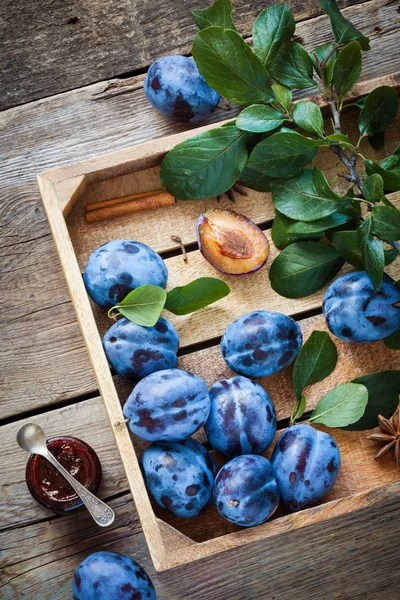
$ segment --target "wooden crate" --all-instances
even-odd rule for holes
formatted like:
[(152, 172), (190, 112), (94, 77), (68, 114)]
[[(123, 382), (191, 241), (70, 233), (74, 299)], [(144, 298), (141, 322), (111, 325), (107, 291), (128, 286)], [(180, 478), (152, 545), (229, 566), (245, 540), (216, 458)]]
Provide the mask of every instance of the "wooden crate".
[[(193, 135), (193, 130), (41, 174), (38, 181), (48, 219), (91, 362), (110, 421), (155, 568), (161, 571), (253, 542), (326, 521), (329, 529), (329, 520), (379, 504), (388, 496), (400, 498), (399, 474), (392, 456), (387, 456), (378, 464), (372, 460), (377, 446), (366, 438), (366, 432), (330, 431), (338, 442), (342, 457), (342, 468), (334, 489), (321, 505), (289, 515), (281, 508), (268, 523), (249, 529), (239, 528), (226, 521), (211, 507), (204, 516), (187, 520), (177, 518), (151, 503), (138, 463), (147, 443), (132, 436), (123, 420), (122, 406), (132, 387), (111, 374), (102, 346), (101, 337), (110, 324), (106, 311), (91, 303), (83, 284), (82, 272), (92, 249), (112, 239), (135, 239), (151, 246), (165, 257), (169, 273), (168, 288), (184, 284), (201, 275), (215, 276), (215, 272), (196, 249), (190, 252), (188, 262), (184, 262), (171, 235), (179, 235), (187, 245), (195, 241), (195, 222), (201, 210), (211, 207), (233, 207), (226, 198), (218, 206), (216, 200), (188, 201), (152, 212), (142, 213), (102, 223), (87, 224), (85, 218), (86, 203), (159, 188), (159, 164), (165, 153), (179, 142)], [(297, 318), (306, 340), (313, 329), (327, 330), (320, 311), (323, 290), (308, 297), (296, 300), (282, 298), (271, 289), (268, 277), (269, 266), (277, 252), (272, 243), (268, 229), (274, 216), (270, 195), (249, 191), (249, 197), (239, 197), (234, 208), (265, 227), (271, 246), (271, 254), (266, 267), (248, 277), (238, 278), (220, 275), (231, 287), (231, 294), (221, 301), (194, 314), (181, 317), (168, 314), (168, 318), (179, 330), (182, 352), (178, 367), (195, 372), (210, 385), (224, 375), (231, 375), (219, 351), (218, 339), (230, 322), (242, 314), (257, 309), (277, 310)], [(345, 343), (336, 339), (340, 361), (331, 377), (307, 390), (308, 409), (313, 408), (324, 393), (339, 383), (376, 370), (400, 368), (400, 356), (379, 342), (371, 345)], [(260, 382), (273, 397), (279, 422), (287, 421), (294, 399), (291, 383), (291, 366), (272, 376), (261, 378)], [(328, 177), (337, 173), (336, 159), (327, 149), (321, 149), (314, 163), (322, 168)], [(363, 94), (382, 82), (374, 81), (359, 86), (355, 93)], [(399, 262), (388, 268), (393, 277), (400, 277)], [(351, 114), (343, 119), (347, 129), (355, 128)], [(400, 194), (391, 194), (391, 200), (400, 204)], [(196, 433), (198, 441), (205, 441), (204, 432)], [(195, 130), (200, 133), (217, 125), (212, 125)], [(222, 465), (222, 458), (215, 455), (218, 464)], [(396, 140), (389, 140), (393, 147)]]

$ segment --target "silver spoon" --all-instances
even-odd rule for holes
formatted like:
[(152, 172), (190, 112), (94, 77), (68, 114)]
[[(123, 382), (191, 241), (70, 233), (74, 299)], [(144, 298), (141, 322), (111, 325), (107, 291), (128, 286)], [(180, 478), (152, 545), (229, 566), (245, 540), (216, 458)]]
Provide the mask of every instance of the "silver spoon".
[(60, 463), (49, 451), (47, 447), (44, 431), (37, 424), (31, 423), (27, 423), (20, 428), (17, 433), (17, 441), (20, 447), (30, 454), (38, 454), (46, 458), (65, 478), (81, 499), (97, 524), (102, 527), (106, 527), (112, 524), (115, 518), (113, 510), (78, 482)]

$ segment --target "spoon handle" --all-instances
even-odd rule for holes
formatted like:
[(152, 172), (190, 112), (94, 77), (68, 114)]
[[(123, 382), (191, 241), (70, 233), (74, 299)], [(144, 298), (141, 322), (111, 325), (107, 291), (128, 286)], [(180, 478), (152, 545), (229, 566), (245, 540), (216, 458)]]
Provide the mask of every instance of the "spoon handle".
[(79, 496), (95, 521), (99, 526), (104, 527), (111, 525), (115, 519), (115, 515), (112, 509), (83, 486), (66, 470), (54, 456), (48, 451), (44, 456), (64, 477)]

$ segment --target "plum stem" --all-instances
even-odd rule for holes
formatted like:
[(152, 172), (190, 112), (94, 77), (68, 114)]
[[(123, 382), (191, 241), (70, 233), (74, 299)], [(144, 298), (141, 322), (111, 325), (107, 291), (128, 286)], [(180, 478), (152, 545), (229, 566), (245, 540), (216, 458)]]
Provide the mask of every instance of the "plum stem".
[(122, 426), (121, 425), (129, 422), (131, 420), (127, 418), (126, 418), (122, 420), (117, 420), (114, 424), (115, 428), (116, 427)]
[(180, 248), (181, 249), (184, 262), (188, 262), (188, 259), (186, 250), (181, 238), (178, 236), (171, 236), (172, 241), (173, 241), (179, 244)]

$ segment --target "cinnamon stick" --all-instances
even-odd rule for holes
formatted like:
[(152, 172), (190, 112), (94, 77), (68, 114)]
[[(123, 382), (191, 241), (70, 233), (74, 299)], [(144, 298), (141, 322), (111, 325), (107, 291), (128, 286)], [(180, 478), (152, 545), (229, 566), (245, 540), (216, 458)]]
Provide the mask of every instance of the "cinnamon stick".
[(145, 192), (141, 192), (121, 197), (90, 203), (87, 205), (86, 210), (88, 212), (115, 205), (120, 204), (134, 200), (140, 200), (143, 198), (165, 193), (165, 189), (154, 190)]
[(88, 223), (92, 223), (129, 215), (144, 211), (155, 210), (159, 208), (175, 204), (175, 197), (166, 192), (143, 196), (145, 195), (142, 194), (135, 199), (127, 201), (125, 197), (123, 202), (108, 204), (102, 208), (92, 209), (86, 213), (86, 219)]

